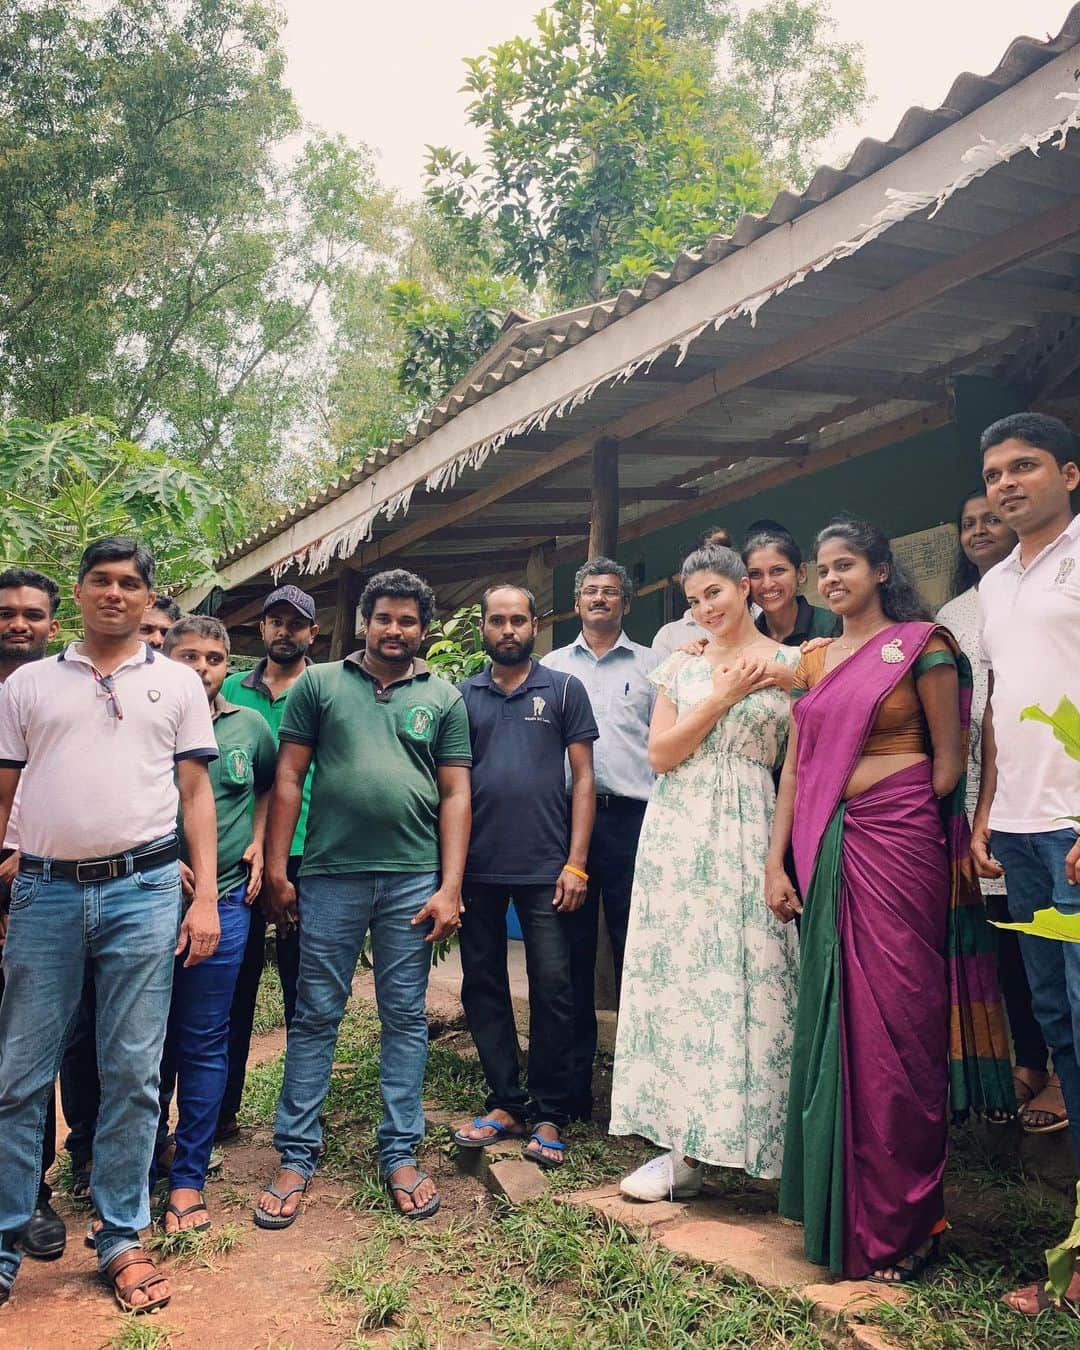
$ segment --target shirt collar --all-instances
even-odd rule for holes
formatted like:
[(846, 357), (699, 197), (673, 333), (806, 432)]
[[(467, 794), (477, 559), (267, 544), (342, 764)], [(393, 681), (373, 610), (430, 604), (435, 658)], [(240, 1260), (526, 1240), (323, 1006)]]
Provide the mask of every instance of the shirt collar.
[[(622, 628), (620, 630), (619, 637), (608, 652), (604, 653), (605, 657), (612, 652), (619, 650), (625, 650), (633, 654), (633, 645)], [(581, 649), (595, 660), (603, 660), (603, 657), (597, 658), (588, 643), (582, 630), (571, 645), (571, 647)]]
[[(269, 658), (264, 656), (257, 664), (241, 681), (241, 686), (263, 693), (272, 700), (273, 696), (265, 681), (265, 674)], [(314, 662), (305, 655), (304, 660), (305, 667), (311, 666)]]
[[(803, 595), (796, 595), (796, 606), (797, 610), (795, 623), (786, 640), (787, 645), (799, 645), (809, 637), (810, 631), (814, 616), (813, 608)], [(755, 619), (755, 626), (761, 634), (768, 635), (767, 619), (763, 610)]]
[[(123, 662), (111, 672), (113, 676), (125, 669), (142, 665), (149, 665), (155, 661), (155, 651), (147, 643), (140, 643), (140, 650)], [(58, 661), (80, 664), (93, 669), (93, 663), (82, 653), (78, 649), (78, 641), (72, 641), (58, 655)]]
[(227, 716), (237, 712), (240, 710), (239, 706), (230, 702), (222, 696), (219, 692), (210, 706), (212, 720), (216, 721), (219, 716)]
[[(392, 681), (383, 688), (389, 688), (408, 683), (415, 679), (428, 679), (432, 673), (428, 664), (422, 658), (413, 658), (411, 674)], [(363, 664), (363, 652), (354, 652), (344, 658), (344, 666), (353, 668), (373, 683), (377, 683), (376, 679)]]
[(475, 686), (493, 688), (500, 696), (511, 697), (530, 688), (550, 686), (552, 682), (549, 671), (532, 657), (530, 672), (524, 681), (515, 689), (511, 695), (506, 695), (492, 679), (492, 663), (488, 663), (473, 679)]
[(1080, 539), (1080, 513), (1073, 516), (1066, 528), (1049, 544), (1025, 567), (1021, 562), (1021, 544), (1017, 544), (1014, 549), (1003, 561), (999, 566), (1017, 572), (1024, 573), (1055, 549), (1066, 539), (1073, 541)]

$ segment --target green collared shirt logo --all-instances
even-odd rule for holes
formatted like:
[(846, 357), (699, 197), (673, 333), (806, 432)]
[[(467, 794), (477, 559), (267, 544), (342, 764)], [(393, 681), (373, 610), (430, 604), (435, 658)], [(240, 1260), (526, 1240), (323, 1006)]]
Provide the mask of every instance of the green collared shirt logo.
[(252, 779), (252, 764), (247, 751), (241, 748), (232, 748), (225, 757), (225, 766), (232, 782), (239, 784), (245, 784)]
[(418, 704), (409, 709), (405, 715), (404, 724), (405, 733), (412, 740), (423, 743), (429, 742), (432, 738), (435, 728), (436, 718), (434, 710), (430, 707)]

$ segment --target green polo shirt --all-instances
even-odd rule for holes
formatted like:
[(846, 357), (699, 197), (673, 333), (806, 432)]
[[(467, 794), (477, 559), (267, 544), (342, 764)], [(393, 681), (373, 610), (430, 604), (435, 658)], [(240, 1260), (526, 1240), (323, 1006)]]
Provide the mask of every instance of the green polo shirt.
[[(247, 868), (241, 858), (252, 840), (255, 798), (273, 785), (277, 749), (275, 740), (263, 718), (251, 710), (233, 705), (219, 695), (212, 707), (218, 758), (208, 766), (214, 796), (217, 820), (217, 871), (219, 895), (223, 895), (246, 880)], [(182, 855), (188, 863), (186, 840), (182, 846)], [(180, 839), (186, 839), (181, 828)]]
[(309, 825), (300, 875), (341, 874), (376, 871), (423, 872), (439, 869), (438, 815), (440, 799), (436, 773), (438, 766), (472, 764), (468, 722), (462, 697), (452, 685), (430, 672), (423, 661), (415, 660), (411, 677), (381, 689), (364, 668), (358, 653), (342, 661), (311, 666), (290, 690), (279, 733), (279, 740), (311, 746), (315, 752)]
[[(238, 706), (255, 709), (265, 720), (277, 739), (289, 691), (275, 698), (265, 682), (266, 660), (265, 656), (249, 673), (236, 672), (228, 676), (222, 685), (221, 694), (226, 700)], [(314, 765), (307, 775), (303, 789), (301, 806), (289, 856), (303, 855), (304, 850)]]

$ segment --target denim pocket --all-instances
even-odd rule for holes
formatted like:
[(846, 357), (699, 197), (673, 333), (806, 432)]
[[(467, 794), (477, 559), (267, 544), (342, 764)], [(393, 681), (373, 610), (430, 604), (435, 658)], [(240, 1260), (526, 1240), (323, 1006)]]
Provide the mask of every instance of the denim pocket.
[(14, 879), (11, 886), (9, 911), (14, 912), (28, 908), (37, 895), (42, 883), (42, 877), (18, 873)]
[(176, 862), (172, 862), (144, 871), (137, 871), (132, 874), (135, 884), (139, 889), (156, 892), (164, 892), (179, 887), (179, 871)]

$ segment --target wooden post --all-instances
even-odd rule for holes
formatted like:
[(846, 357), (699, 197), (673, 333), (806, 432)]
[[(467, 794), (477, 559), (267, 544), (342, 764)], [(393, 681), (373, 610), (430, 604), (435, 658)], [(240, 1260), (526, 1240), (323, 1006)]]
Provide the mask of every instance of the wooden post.
[(588, 552), (589, 558), (600, 556), (615, 558), (618, 541), (619, 486), (618, 440), (605, 439), (598, 442), (592, 450), (592, 492)]
[(330, 661), (342, 660), (356, 648), (355, 625), (355, 614), (362, 586), (362, 577), (355, 571), (346, 565), (337, 581), (335, 614), (330, 646), (329, 657)]

